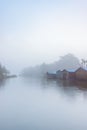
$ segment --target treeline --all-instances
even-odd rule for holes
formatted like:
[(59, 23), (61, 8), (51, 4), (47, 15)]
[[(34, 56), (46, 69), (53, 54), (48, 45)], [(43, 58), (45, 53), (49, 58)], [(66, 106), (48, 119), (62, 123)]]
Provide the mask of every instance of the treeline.
[(41, 77), (45, 75), (47, 71), (48, 72), (54, 72), (58, 70), (69, 69), (76, 69), (80, 67), (81, 66), (80, 62), (78, 58), (72, 54), (68, 53), (70, 54), (68, 54), (64, 56), (60, 56), (60, 59), (59, 60), (54, 62), (50, 64), (43, 63), (43, 64), (32, 67), (25, 68), (22, 72), (21, 75), (25, 77)]
[(1, 64), (0, 65), (0, 80), (4, 79), (8, 77), (9, 72), (6, 68), (6, 67)]

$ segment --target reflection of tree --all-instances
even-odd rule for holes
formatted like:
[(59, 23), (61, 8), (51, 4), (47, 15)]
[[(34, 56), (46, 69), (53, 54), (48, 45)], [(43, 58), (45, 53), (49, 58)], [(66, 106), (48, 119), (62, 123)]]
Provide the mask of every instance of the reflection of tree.
[(6, 82), (6, 79), (2, 79), (1, 81), (0, 79), (0, 88), (4, 86)]

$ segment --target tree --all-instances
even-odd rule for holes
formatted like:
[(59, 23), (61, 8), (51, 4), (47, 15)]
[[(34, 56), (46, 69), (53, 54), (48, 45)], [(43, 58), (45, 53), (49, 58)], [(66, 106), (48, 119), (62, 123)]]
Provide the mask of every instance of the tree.
[(64, 55), (66, 56), (61, 56), (59, 60), (50, 64), (46, 64), (44, 63), (40, 65), (28, 68), (24, 69), (23, 73), (21, 74), (24, 76), (37, 76), (35, 77), (39, 76), (40, 77), (44, 75), (45, 74), (47, 73), (45, 72), (56, 72), (57, 70), (70, 69), (76, 69), (80, 67), (81, 66), (78, 58), (74, 56), (75, 55), (68, 53), (70, 54)]
[(6, 76), (10, 73), (9, 72), (6, 68), (4, 65), (3, 67), (0, 63), (0, 79), (2, 79), (6, 77), (8, 77)]
[(81, 63), (82, 67), (87, 67), (87, 60), (83, 59), (81, 59)]

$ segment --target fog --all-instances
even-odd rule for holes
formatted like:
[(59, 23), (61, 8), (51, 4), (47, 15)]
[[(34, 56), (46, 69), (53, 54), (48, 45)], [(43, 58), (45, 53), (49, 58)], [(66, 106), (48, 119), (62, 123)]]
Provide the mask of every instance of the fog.
[(87, 55), (86, 51), (87, 51), (86, 47), (87, 41), (87, 16), (86, 18), (87, 12), (87, 1), (85, 0), (32, 0), (34, 1), (28, 0), (17, 0), (13, 1), (9, 0), (4, 0), (2, 1), (0, 0), (0, 19), (1, 17), (0, 24), (0, 62), (6, 66), (12, 73), (17, 73), (21, 71), (24, 68), (28, 66), (35, 66), (33, 65), (44, 63), (42, 62), (50, 63), (59, 59), (59, 56), (64, 55), (68, 53), (72, 53), (78, 57), (79, 59), (84, 58), (86, 59)]

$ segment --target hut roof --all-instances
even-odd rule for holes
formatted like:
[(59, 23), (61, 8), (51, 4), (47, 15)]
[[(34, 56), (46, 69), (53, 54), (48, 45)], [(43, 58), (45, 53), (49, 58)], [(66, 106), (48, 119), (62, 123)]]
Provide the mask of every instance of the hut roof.
[(76, 69), (67, 69), (68, 72), (72, 72), (72, 73), (76, 72)]
[(65, 69), (61, 70), (56, 71), (58, 72), (75, 72), (77, 70), (75, 69)]
[(81, 67), (77, 69), (76, 72), (80, 70), (81, 69), (87, 71), (87, 68), (86, 68)]
[(55, 70), (54, 72), (48, 72), (48, 74), (56, 74)]

